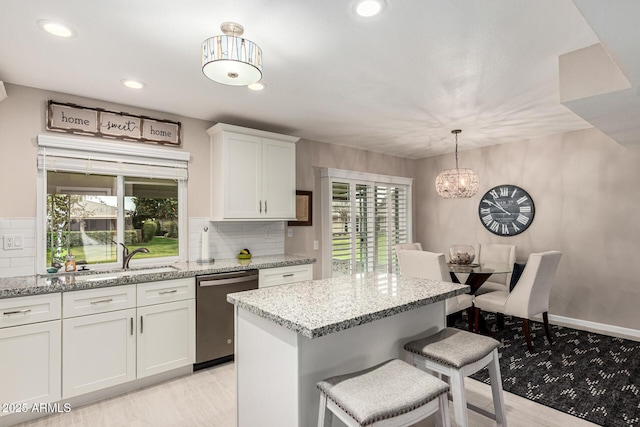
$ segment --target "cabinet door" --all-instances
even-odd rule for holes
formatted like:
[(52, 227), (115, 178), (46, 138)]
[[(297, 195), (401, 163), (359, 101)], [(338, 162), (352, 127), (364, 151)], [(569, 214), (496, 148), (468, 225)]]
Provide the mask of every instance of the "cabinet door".
[(295, 144), (291, 143), (263, 138), (263, 186), (264, 216), (271, 219), (295, 219)]
[(151, 375), (192, 364), (195, 362), (195, 299), (154, 305), (138, 308), (137, 313), (138, 328), (137, 351), (137, 367), (138, 379)]
[(224, 177), (224, 184), (225, 188), (224, 195), (224, 218), (255, 218), (261, 215), (262, 193), (262, 152), (261, 139), (255, 136), (227, 133), (224, 136), (224, 162), (222, 166), (225, 170)]
[(136, 349), (135, 318), (135, 308), (98, 314), (78, 317), (63, 320), (63, 398), (68, 398), (136, 379), (135, 353)]
[(60, 400), (61, 374), (61, 329), (60, 320), (0, 329), (0, 354), (2, 358), (0, 365), (0, 402), (7, 403), (23, 403), (27, 404), (52, 402)]

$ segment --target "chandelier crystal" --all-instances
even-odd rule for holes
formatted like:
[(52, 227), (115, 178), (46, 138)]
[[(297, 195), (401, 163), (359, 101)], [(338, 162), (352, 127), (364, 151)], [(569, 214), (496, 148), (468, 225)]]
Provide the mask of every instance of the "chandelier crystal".
[(479, 179), (476, 173), (472, 169), (458, 167), (458, 135), (462, 130), (453, 130), (451, 131), (455, 136), (455, 140), (456, 146), (455, 150), (456, 168), (442, 171), (437, 177), (435, 183), (436, 190), (439, 196), (446, 199), (453, 198), (468, 198), (473, 196), (478, 191), (479, 185)]
[(262, 79), (262, 53), (259, 46), (250, 41), (240, 37), (245, 29), (239, 24), (231, 22), (226, 22), (221, 25), (221, 30), (225, 35), (214, 36), (204, 41), (202, 45), (202, 70), (206, 77), (221, 84), (237, 86), (246, 86)]

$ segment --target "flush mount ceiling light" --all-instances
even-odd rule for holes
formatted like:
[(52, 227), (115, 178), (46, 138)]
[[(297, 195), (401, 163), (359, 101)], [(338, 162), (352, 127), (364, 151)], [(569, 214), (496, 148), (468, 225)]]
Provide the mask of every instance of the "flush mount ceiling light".
[(221, 29), (224, 35), (211, 37), (202, 43), (202, 70), (206, 77), (221, 84), (237, 86), (246, 86), (259, 81), (262, 77), (262, 53), (260, 47), (250, 41), (240, 37), (245, 30), (241, 25), (231, 22), (226, 22), (221, 25)]
[(479, 183), (479, 179), (477, 175), (473, 170), (465, 168), (458, 168), (458, 135), (462, 130), (453, 130), (451, 131), (455, 136), (455, 148), (456, 168), (442, 171), (437, 177), (435, 183), (436, 190), (439, 196), (446, 199), (451, 198), (467, 198), (471, 197), (478, 191)]
[(361, 0), (354, 5), (354, 9), (357, 15), (364, 17), (371, 17), (376, 15), (380, 13), (383, 7), (383, 0)]
[(128, 79), (124, 79), (120, 82), (125, 86), (132, 89), (141, 89), (145, 87), (145, 83), (139, 81)]
[(75, 36), (75, 31), (70, 27), (62, 23), (50, 20), (40, 20), (36, 22), (40, 28), (50, 34), (58, 37), (65, 38), (69, 38)]

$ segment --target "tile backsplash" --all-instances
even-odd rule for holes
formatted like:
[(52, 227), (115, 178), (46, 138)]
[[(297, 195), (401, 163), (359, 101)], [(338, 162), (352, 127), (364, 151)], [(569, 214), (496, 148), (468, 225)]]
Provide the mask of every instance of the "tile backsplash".
[(195, 261), (201, 258), (202, 246), (202, 232), (205, 226), (209, 229), (208, 235), (209, 239), (208, 244), (210, 258), (221, 259), (235, 257), (241, 249), (248, 248), (253, 255), (259, 256), (284, 254), (285, 221), (257, 222), (210, 222), (208, 218), (189, 218), (189, 261)]
[[(240, 249), (247, 248), (255, 255), (275, 255), (284, 254), (285, 238), (285, 221), (267, 222), (251, 222), (215, 223), (209, 222), (208, 218), (189, 218), (189, 261), (195, 261), (201, 258), (202, 246), (202, 231), (205, 226), (209, 227), (208, 244), (210, 258), (220, 259), (227, 258), (235, 258)], [(36, 244), (35, 246), (36, 218), (0, 218), (0, 277), (26, 276), (35, 274)], [(22, 247), (14, 249), (4, 249), (4, 239), (18, 235)]]
[[(0, 218), (0, 277), (26, 276), (35, 274), (35, 258), (36, 254), (35, 243), (36, 218)], [(5, 245), (5, 240), (11, 237), (13, 247), (13, 239), (16, 235), (21, 247), (10, 249), (4, 249)]]

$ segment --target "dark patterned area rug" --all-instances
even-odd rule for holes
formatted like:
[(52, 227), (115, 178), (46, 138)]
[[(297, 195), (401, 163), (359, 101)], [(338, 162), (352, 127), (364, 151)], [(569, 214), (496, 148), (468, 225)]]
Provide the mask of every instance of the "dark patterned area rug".
[[(555, 344), (551, 345), (546, 340), (542, 323), (530, 322), (533, 353), (528, 352), (522, 330), (520, 319), (505, 316), (505, 329), (495, 332), (495, 338), (503, 343), (500, 349), (500, 364), (504, 390), (544, 405), (603, 426), (640, 426), (640, 342), (552, 325), (551, 332)], [(488, 370), (483, 369), (471, 377), (489, 385)], [(467, 330), (466, 315), (454, 326)], [(489, 325), (495, 325), (495, 316), (484, 313)]]

